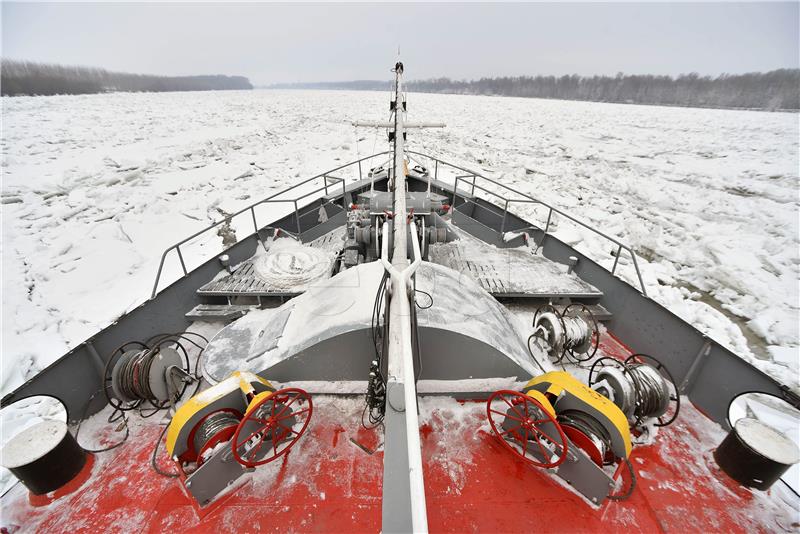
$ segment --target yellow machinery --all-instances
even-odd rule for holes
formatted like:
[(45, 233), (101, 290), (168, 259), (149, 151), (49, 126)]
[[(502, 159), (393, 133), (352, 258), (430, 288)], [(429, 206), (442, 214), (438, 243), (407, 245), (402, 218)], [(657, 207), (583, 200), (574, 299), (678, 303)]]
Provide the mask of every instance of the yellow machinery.
[[(609, 452), (615, 458), (627, 458), (631, 451), (631, 440), (627, 417), (611, 400), (582, 383), (566, 372), (554, 371), (531, 379), (522, 390), (526, 393), (538, 392), (543, 394), (554, 408), (560, 424), (569, 438), (583, 434), (593, 442), (598, 442), (598, 447), (589, 455), (597, 459), (596, 463), (601, 464), (600, 459), (605, 460)], [(573, 429), (577, 432), (567, 431), (565, 428)]]
[(617, 464), (627, 460), (631, 450), (631, 436), (626, 416), (611, 400), (585, 385), (566, 372), (553, 371), (534, 378), (528, 382), (522, 392), (507, 390), (496, 391), (487, 402), (487, 414), (492, 429), (507, 448), (533, 465), (550, 469), (593, 503), (599, 503), (609, 495), (615, 486), (613, 477)]
[(251, 372), (234, 372), (231, 376), (191, 398), (177, 410), (168, 427), (166, 446), (170, 458), (177, 463), (185, 489), (200, 506), (206, 506), (223, 490), (247, 471), (287, 454), (308, 427), (314, 404), (306, 391), (296, 388), (275, 390), (269, 382)]

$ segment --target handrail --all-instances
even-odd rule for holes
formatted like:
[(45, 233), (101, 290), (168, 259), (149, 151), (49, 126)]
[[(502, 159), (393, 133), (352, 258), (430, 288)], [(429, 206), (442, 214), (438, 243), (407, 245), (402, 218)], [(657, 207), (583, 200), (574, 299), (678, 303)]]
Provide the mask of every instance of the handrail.
[[(535, 203), (545, 206), (549, 210), (546, 224), (543, 230), (544, 235), (537, 248), (541, 247), (548, 234), (553, 212), (591, 231), (618, 246), (614, 263), (610, 273), (615, 274), (621, 252), (625, 250), (631, 256), (642, 294), (647, 297), (646, 290), (638, 263), (636, 255), (632, 248), (617, 239), (578, 219), (566, 212), (528, 194), (494, 180), (474, 171), (416, 151), (408, 151), (409, 153), (435, 161), (435, 179), (438, 179), (439, 163), (467, 174), (463, 176), (457, 175), (454, 180), (452, 205), (455, 206), (455, 197), (457, 193), (458, 183), (462, 182), (471, 187), (471, 195), (474, 196), (475, 189), (484, 191), (504, 201), (501, 228), (501, 233), (505, 230), (505, 226), (509, 204), (514, 202), (521, 203)], [(478, 177), (503, 189), (511, 192), (524, 198), (508, 198), (475, 183)], [(471, 182), (467, 182), (469, 178), (473, 178)]]
[[(295, 220), (300, 231), (298, 201), (324, 190), (327, 196), (329, 186), (341, 183), (343, 196), (346, 192), (345, 179), (330, 175), (333, 173), (357, 165), (359, 172), (359, 178), (363, 179), (361, 166), (362, 162), (386, 155), (390, 151), (383, 151), (350, 162), (304, 180), (245, 207), (213, 223), (165, 249), (161, 257), (150, 299), (155, 298), (167, 255), (174, 250), (177, 254), (185, 277), (188, 273), (180, 247), (186, 243), (222, 224), (228, 223), (234, 218), (248, 211), (251, 212), (255, 234), (259, 231), (254, 208), (262, 204), (277, 203), (293, 203)], [(277, 197), (320, 178), (324, 179), (324, 185), (319, 188), (293, 199), (278, 199)], [(335, 182), (329, 185), (329, 180)]]
[[(504, 202), (501, 227), (501, 233), (505, 228), (509, 203), (537, 203), (549, 209), (547, 221), (543, 230), (544, 235), (536, 250), (541, 247), (549, 233), (549, 226), (554, 212), (568, 219), (617, 245), (614, 263), (610, 273), (615, 275), (620, 255), (624, 249), (630, 255), (638, 278), (642, 294), (647, 296), (646, 290), (635, 252), (621, 241), (574, 217), (565, 211), (525, 193), (471, 170), (417, 151), (408, 150), (407, 153), (426, 158), (434, 162), (434, 178), (438, 179), (440, 164), (461, 171), (466, 175), (456, 175), (453, 187), (453, 196), (457, 194), (459, 181), (471, 187), (473, 197), (476, 189), (491, 194)], [(298, 201), (324, 190), (327, 196), (329, 186), (342, 183), (342, 194), (346, 193), (345, 180), (330, 174), (357, 165), (360, 177), (363, 181), (362, 163), (392, 153), (388, 151), (383, 151), (353, 161), (311, 177), (249, 205), (223, 219), (215, 222), (165, 249), (161, 257), (150, 299), (155, 298), (167, 255), (174, 250), (177, 254), (185, 277), (188, 273), (180, 246), (246, 212), (251, 211), (255, 234), (259, 230), (254, 207), (270, 203), (293, 203), (295, 218), (299, 229), (299, 210)], [(321, 177), (324, 181), (324, 186), (292, 199), (277, 199), (282, 195)], [(524, 198), (507, 198), (475, 182), (477, 177)], [(328, 184), (329, 179), (335, 184)]]

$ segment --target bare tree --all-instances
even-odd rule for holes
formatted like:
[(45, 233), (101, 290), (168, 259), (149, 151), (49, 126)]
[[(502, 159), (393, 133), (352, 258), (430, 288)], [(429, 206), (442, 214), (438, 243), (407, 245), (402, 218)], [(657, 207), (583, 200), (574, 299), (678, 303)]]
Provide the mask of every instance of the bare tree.
[(3, 96), (28, 95), (80, 94), (118, 91), (142, 91), (147, 92), (170, 91), (189, 91), (243, 89), (253, 89), (247, 78), (239, 76), (214, 75), (170, 77), (111, 72), (97, 68), (34, 63), (25, 61), (3, 60), (0, 64), (0, 87)]
[[(714, 78), (691, 73), (676, 77), (653, 75), (627, 75), (582, 77), (574, 74), (559, 77), (551, 76), (534, 76), (483, 78), (471, 81), (442, 78), (407, 82), (408, 89), (420, 92), (494, 95), (608, 102), (683, 106), (777, 110), (800, 110), (800, 69), (781, 69), (763, 73), (751, 73), (736, 75), (723, 74)], [(277, 88), (300, 88), (374, 90), (385, 90), (386, 82), (362, 80), (350, 82), (326, 82), (307, 84), (282, 84), (270, 86)]]

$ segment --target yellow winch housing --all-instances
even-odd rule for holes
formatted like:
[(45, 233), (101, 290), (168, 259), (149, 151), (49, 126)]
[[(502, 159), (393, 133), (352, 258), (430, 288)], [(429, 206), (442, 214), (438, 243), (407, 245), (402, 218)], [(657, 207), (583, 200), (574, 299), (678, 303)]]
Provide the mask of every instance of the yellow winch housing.
[(529, 381), (523, 390), (526, 394), (541, 401), (540, 395), (546, 396), (557, 414), (567, 410), (574, 410), (586, 413), (594, 418), (610, 435), (611, 449), (615, 456), (619, 458), (628, 458), (631, 451), (631, 437), (627, 419), (623, 412), (609, 399), (579, 381), (567, 372), (559, 371), (553, 371), (534, 378)]
[(189, 447), (189, 437), (192, 431), (199, 422), (210, 413), (225, 409), (234, 410), (243, 415), (252, 403), (248, 401), (248, 396), (257, 397), (263, 393), (270, 393), (276, 391), (270, 383), (254, 373), (243, 371), (238, 371), (233, 373), (226, 379), (194, 396), (178, 408), (169, 425), (167, 432), (166, 448), (170, 457), (179, 457), (185, 453)]

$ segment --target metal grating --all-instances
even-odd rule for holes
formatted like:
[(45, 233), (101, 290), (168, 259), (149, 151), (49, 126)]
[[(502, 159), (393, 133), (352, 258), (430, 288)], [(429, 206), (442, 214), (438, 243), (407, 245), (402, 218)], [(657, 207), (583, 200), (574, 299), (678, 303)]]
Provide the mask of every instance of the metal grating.
[(498, 248), (485, 244), (461, 231), (461, 239), (448, 243), (430, 245), (429, 260), (454, 270), (477, 281), (485, 290), (494, 296), (503, 297), (557, 298), (561, 297), (578, 298), (598, 298), (602, 296), (602, 292), (573, 274), (568, 274), (566, 266), (533, 254), (526, 248)]
[(285, 288), (277, 289), (271, 287), (255, 273), (254, 265), (252, 260), (247, 260), (238, 266), (234, 272), (204, 285), (196, 291), (201, 296), (295, 296), (303, 292)]
[[(272, 296), (287, 297), (297, 296), (305, 291), (305, 285), (294, 287), (273, 287), (258, 275), (254, 266), (254, 257), (240, 264), (232, 273), (211, 281), (198, 289), (197, 294), (203, 296), (212, 296), (235, 297), (239, 296), (262, 297)], [(338, 228), (306, 244), (306, 245), (328, 251), (336, 251), (342, 248), (344, 233), (344, 228)]]

